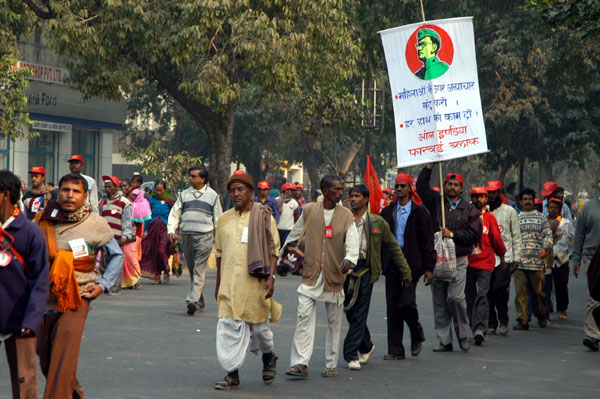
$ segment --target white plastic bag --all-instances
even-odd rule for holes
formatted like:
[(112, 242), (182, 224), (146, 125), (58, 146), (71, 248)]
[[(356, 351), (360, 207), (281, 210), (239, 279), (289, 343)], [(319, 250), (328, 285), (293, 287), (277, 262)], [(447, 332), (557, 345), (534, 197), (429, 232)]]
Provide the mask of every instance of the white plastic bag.
[(457, 274), (457, 269), (455, 245), (452, 239), (442, 237), (442, 232), (439, 231), (434, 234), (434, 243), (437, 254), (436, 263), (433, 273), (434, 279), (446, 281), (454, 281)]

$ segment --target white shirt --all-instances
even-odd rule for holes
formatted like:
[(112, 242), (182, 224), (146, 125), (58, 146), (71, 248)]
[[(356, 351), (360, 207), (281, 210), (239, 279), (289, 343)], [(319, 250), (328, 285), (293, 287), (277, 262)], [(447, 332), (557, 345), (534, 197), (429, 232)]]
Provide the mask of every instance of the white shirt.
[[(284, 201), (280, 215), (280, 218), (277, 226), (279, 230), (292, 230), (294, 227), (294, 212), (299, 206), (297, 202), (292, 198), (287, 203)], [(278, 206), (281, 201), (281, 197), (277, 197), (276, 200)]]

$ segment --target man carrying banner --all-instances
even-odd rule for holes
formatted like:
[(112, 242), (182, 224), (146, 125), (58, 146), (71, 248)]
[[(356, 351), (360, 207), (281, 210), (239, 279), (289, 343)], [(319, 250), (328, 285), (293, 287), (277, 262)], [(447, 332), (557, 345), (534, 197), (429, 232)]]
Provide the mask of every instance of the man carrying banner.
[(361, 370), (361, 364), (367, 363), (375, 350), (375, 346), (371, 341), (367, 321), (373, 285), (379, 278), (382, 268), (382, 250), (386, 251), (387, 255), (392, 258), (393, 265), (391, 273), (398, 277), (399, 285), (394, 290), (402, 290), (402, 287), (410, 287), (412, 282), (411, 271), (401, 248), (394, 238), (389, 226), (381, 216), (368, 212), (369, 190), (365, 185), (358, 185), (351, 188), (349, 192), (351, 208), (359, 239), (359, 259), (357, 264), (347, 276), (344, 284), (345, 298), (344, 304), (349, 327), (344, 343), (344, 357), (348, 364), (348, 368), (352, 370)]
[(445, 210), (446, 226), (442, 226), (441, 199), (440, 194), (432, 190), (430, 186), (431, 175), (434, 164), (430, 162), (421, 172), (417, 181), (417, 191), (433, 218), (437, 223), (436, 231), (441, 231), (444, 238), (453, 239), (456, 250), (457, 276), (453, 282), (434, 280), (432, 287), (435, 329), (440, 343), (438, 347), (434, 348), (434, 352), (453, 351), (451, 326), (453, 321), (460, 347), (464, 352), (470, 349), (468, 338), (469, 325), (465, 296), (466, 275), (468, 263), (467, 255), (471, 253), (474, 245), (479, 242), (481, 230), (481, 223), (478, 210), (472, 205), (461, 199), (464, 183), (462, 175), (455, 173), (448, 173), (444, 180), (444, 190), (445, 196), (443, 204)]
[(403, 285), (403, 278), (394, 267), (389, 264), (394, 261), (384, 254), (384, 273), (386, 280), (387, 328), (388, 353), (384, 356), (384, 360), (397, 360), (404, 359), (405, 353), (402, 342), (403, 338), (404, 322), (409, 327), (411, 339), (411, 356), (418, 356), (422, 349), (422, 343), (425, 338), (419, 319), (416, 301), (416, 287), (419, 279), (424, 273), (426, 286), (433, 282), (433, 271), (436, 261), (436, 252), (434, 248), (433, 235), (429, 213), (422, 204), (421, 198), (412, 190), (412, 177), (407, 174), (399, 173), (395, 180), (395, 194), (398, 201), (391, 204), (382, 210), (381, 215), (386, 221), (402, 249), (412, 271), (412, 283), (408, 285)]

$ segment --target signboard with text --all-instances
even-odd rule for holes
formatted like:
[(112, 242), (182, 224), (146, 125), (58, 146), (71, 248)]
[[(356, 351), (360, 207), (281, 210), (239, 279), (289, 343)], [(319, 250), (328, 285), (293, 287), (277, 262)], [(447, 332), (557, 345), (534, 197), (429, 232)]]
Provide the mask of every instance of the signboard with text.
[(458, 158), (487, 152), (487, 143), (479, 89), (472, 17), (459, 18), (431, 21), (380, 31), (383, 43), (391, 88), (395, 122), (398, 167), (403, 167)]

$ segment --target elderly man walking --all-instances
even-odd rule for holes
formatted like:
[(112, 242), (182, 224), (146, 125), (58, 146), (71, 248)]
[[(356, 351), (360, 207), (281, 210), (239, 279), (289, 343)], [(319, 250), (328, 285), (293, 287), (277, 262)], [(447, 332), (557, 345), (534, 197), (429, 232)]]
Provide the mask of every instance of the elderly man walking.
[(316, 323), (316, 302), (324, 302), (327, 314), (327, 326), (325, 356), (325, 367), (321, 375), (325, 377), (337, 376), (337, 368), (344, 298), (343, 284), (348, 271), (356, 265), (359, 255), (359, 242), (353, 214), (339, 203), (343, 194), (344, 184), (340, 177), (328, 175), (321, 179), (320, 187), (323, 193), (323, 201), (307, 204), (302, 215), (287, 238), (286, 245), (299, 239), (306, 224), (305, 251), (301, 284), (298, 290), (298, 303), (297, 322), (292, 345), (290, 367), (287, 371), (287, 375), (303, 377), (308, 376), (308, 365), (313, 352)]
[(275, 378), (277, 358), (273, 352), (273, 334), (270, 328), (269, 321), (275, 322), (281, 314), (281, 305), (275, 302), (273, 298), (276, 264), (279, 246), (279, 240), (276, 223), (268, 206), (252, 201), (254, 193), (253, 179), (247, 172), (231, 175), (227, 185), (234, 207), (223, 214), (217, 225), (215, 251), (217, 255), (217, 276), (215, 294), (219, 307), (217, 329), (217, 356), (221, 365), (228, 373), (226, 377), (215, 385), (215, 390), (237, 389), (239, 382), (238, 370), (244, 362), (248, 349), (254, 353), (261, 351), (263, 364), (262, 379), (265, 384), (271, 384)]
[(219, 195), (211, 188), (207, 186), (208, 173), (205, 167), (189, 167), (188, 174), (191, 185), (179, 195), (169, 214), (167, 227), (169, 240), (172, 246), (179, 239), (176, 230), (180, 229), (184, 258), (189, 271), (191, 283), (186, 298), (187, 312), (191, 317), (197, 311), (202, 311), (205, 306), (203, 290), (205, 280), (206, 264), (214, 245), (214, 230), (222, 211)]
[(443, 237), (452, 239), (456, 249), (457, 274), (454, 281), (433, 280), (432, 288), (435, 330), (440, 343), (433, 352), (453, 351), (451, 326), (454, 325), (460, 348), (464, 351), (470, 350), (470, 344), (468, 339), (469, 325), (465, 295), (465, 288), (468, 263), (467, 255), (471, 253), (475, 244), (479, 243), (482, 227), (478, 210), (472, 205), (463, 200), (461, 196), (464, 185), (463, 176), (457, 173), (448, 173), (443, 181), (445, 197), (443, 204), (445, 211), (446, 227), (442, 227), (441, 206), (440, 194), (430, 187), (431, 174), (434, 164), (430, 162), (421, 172), (417, 181), (417, 191), (432, 216), (437, 223), (437, 230), (441, 231)]

